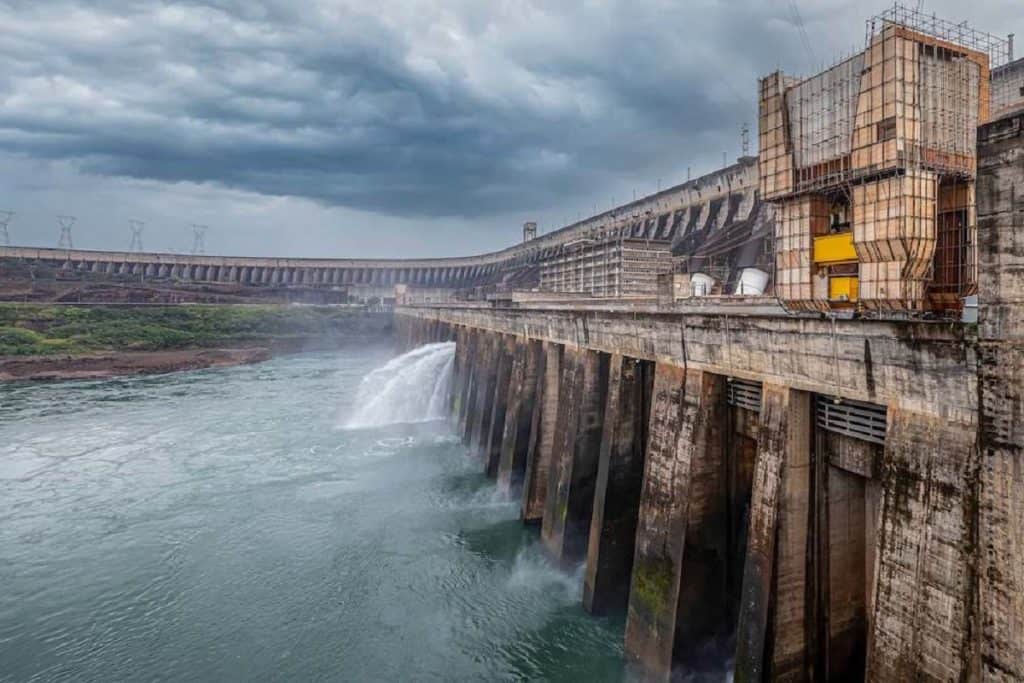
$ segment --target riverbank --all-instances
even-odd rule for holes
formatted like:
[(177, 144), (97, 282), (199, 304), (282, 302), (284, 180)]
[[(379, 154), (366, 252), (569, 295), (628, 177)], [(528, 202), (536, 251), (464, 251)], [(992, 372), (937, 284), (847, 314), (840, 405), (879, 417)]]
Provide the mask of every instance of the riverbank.
[(144, 374), (154, 374), (260, 362), (276, 354), (312, 348), (331, 348), (354, 342), (367, 342), (384, 338), (390, 331), (390, 315), (356, 308), (265, 305), (255, 306), (59, 306), (12, 304), (0, 306), (0, 381), (87, 379)]
[(168, 351), (132, 351), (78, 356), (37, 356), (0, 358), (0, 381), (35, 381), (85, 379), (100, 379), (124, 376), (156, 374), (257, 363), (272, 358), (271, 350), (264, 348), (242, 348), (238, 349), (199, 349)]

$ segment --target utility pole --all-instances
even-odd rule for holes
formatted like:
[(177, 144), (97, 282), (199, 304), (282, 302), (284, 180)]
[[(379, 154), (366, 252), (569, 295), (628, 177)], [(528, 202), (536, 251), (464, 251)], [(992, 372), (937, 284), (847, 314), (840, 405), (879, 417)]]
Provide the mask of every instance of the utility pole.
[(63, 215), (58, 215), (57, 220), (61, 230), (60, 236), (58, 242), (58, 248), (65, 249), (73, 249), (72, 226), (76, 223), (77, 218), (73, 216)]
[(14, 215), (15, 215), (13, 211), (0, 211), (0, 240), (2, 240), (4, 246), (10, 246), (11, 242), (8, 230), (8, 227)]
[(143, 247), (142, 236), (145, 224), (143, 221), (137, 220), (130, 220), (128, 221), (131, 233), (131, 241), (129, 249), (130, 252), (136, 252), (140, 253), (144, 251)]
[(205, 236), (208, 229), (208, 225), (192, 224), (194, 240), (193, 239), (192, 255), (205, 255)]

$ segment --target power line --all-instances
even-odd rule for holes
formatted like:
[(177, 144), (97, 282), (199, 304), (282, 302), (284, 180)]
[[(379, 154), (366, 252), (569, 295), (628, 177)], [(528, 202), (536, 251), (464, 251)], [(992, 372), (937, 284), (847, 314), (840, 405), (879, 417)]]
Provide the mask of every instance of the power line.
[(793, 18), (798, 30), (802, 43), (811, 59), (812, 65), (818, 63), (810, 41), (802, 18), (795, 0), (790, 0), (790, 7)]
[(61, 230), (60, 236), (58, 242), (58, 248), (73, 249), (72, 226), (76, 223), (77, 218), (73, 216), (63, 215), (58, 215), (57, 220)]
[(131, 242), (129, 248), (129, 252), (138, 252), (140, 253), (144, 251), (143, 247), (142, 236), (145, 224), (143, 221), (131, 219), (128, 221), (131, 233)]

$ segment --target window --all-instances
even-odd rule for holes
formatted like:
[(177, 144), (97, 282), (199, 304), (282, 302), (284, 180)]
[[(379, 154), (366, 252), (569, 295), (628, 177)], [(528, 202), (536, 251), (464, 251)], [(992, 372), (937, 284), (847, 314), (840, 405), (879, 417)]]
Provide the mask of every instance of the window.
[(879, 123), (877, 127), (877, 138), (879, 142), (894, 139), (896, 138), (896, 117), (891, 117)]

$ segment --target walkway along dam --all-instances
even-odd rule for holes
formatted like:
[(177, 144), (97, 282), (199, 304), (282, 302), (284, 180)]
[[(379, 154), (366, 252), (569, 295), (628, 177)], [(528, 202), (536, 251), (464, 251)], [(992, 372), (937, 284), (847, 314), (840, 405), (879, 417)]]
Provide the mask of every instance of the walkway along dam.
[(735, 680), (1023, 680), (1024, 670), (1024, 314), (1024, 114), (989, 123), (980, 130), (978, 191), (979, 325), (908, 319), (843, 319), (806, 313), (750, 313), (723, 300), (716, 305), (615, 306), (590, 311), (526, 302), (510, 307), (481, 304), (414, 305), (396, 309), (396, 328), (403, 346), (453, 339), (457, 346), (450, 416), (467, 444), (504, 491), (520, 496), (522, 519), (540, 526), (543, 544), (558, 563), (586, 563), (584, 605), (592, 613), (627, 608), (625, 650), (651, 680), (663, 680), (707, 639), (735, 637)]

